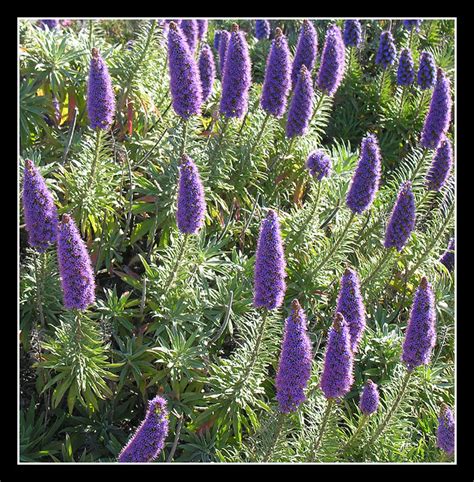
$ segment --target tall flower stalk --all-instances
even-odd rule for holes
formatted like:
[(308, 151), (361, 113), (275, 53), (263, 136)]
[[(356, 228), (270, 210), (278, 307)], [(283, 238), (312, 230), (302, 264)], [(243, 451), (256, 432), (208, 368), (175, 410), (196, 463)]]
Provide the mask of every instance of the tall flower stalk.
[(316, 30), (312, 22), (306, 19), (304, 21), (300, 31), (297, 47), (292, 67), (292, 84), (295, 89), (303, 64), (305, 66), (310, 74), (316, 62), (317, 48), (317, 42), (318, 42)]

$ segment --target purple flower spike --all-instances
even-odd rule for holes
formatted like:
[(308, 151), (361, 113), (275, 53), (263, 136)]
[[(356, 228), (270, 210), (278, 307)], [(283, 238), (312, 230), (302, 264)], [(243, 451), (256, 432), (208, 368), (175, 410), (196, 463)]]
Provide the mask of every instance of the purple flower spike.
[(448, 247), (444, 254), (442, 256), (439, 261), (449, 270), (447, 271), (453, 271), (455, 263), (455, 239), (451, 238), (449, 242)]
[(218, 51), (219, 49), (220, 40), (221, 34), (221, 30), (217, 30), (214, 32), (214, 36), (213, 45), (215, 50)]
[(379, 404), (379, 398), (378, 387), (373, 381), (369, 379), (366, 383), (363, 390), (360, 400), (359, 408), (364, 415), (370, 415), (376, 412), (378, 408)]
[(290, 315), (285, 322), (284, 335), (278, 370), (276, 378), (276, 397), (279, 404), (279, 408), (282, 413), (287, 413), (296, 411), (299, 405), (304, 402), (306, 398), (304, 392), (311, 374), (312, 358), (311, 347), (311, 343), (307, 333), (307, 322), (305, 314), (298, 301), (294, 300), (292, 303), (292, 310)]
[(190, 50), (193, 55), (196, 48), (198, 40), (198, 25), (196, 20), (192, 19), (184, 19), (180, 22), (179, 26), (188, 44)]
[(436, 149), (442, 139), (446, 134), (448, 130), (451, 117), (451, 111), (452, 103), (450, 91), (450, 84), (449, 80), (444, 73), (439, 67), (437, 73), (437, 78), (430, 105), (429, 111), (426, 117), (421, 138), (421, 145), (427, 149)]
[(95, 284), (94, 275), (87, 247), (82, 239), (74, 221), (69, 215), (63, 214), (59, 228), (57, 246), (58, 261), (63, 293), (64, 305), (66, 309), (73, 309), (84, 310), (95, 301)]
[(208, 20), (206, 19), (199, 19), (197, 20), (196, 20), (198, 28), (198, 38), (201, 42), (202, 41), (204, 40), (207, 33), (208, 27)]
[(255, 31), (255, 35), (258, 40), (268, 39), (270, 35), (270, 24), (268, 20), (256, 20)]
[(285, 278), (286, 274), (285, 270), (286, 266), (283, 245), (278, 217), (275, 211), (269, 209), (266, 219), (263, 220), (259, 234), (256, 257), (254, 276), (254, 307), (262, 307), (272, 310), (280, 307), (283, 301), (286, 288)]
[(24, 176), (23, 183), (23, 197), (24, 216), (29, 244), (40, 252), (44, 252), (48, 247), (56, 242), (58, 219), (57, 210), (52, 196), (45, 183), (43, 178), (31, 160), (25, 160)]
[(204, 191), (197, 166), (190, 157), (184, 154), (182, 158), (180, 167), (179, 186), (177, 206), (177, 224), (180, 231), (184, 234), (196, 234), (203, 225), (206, 208)]
[(278, 118), (282, 117), (286, 109), (288, 96), (291, 86), (291, 75), (290, 77), (291, 61), (290, 54), (287, 41), (280, 28), (276, 28), (275, 35), (267, 60), (264, 83), (262, 89), (261, 105), (263, 110), (272, 115)]
[(430, 52), (424, 51), (421, 54), (420, 59), (419, 68), (417, 76), (417, 82), (419, 87), (423, 90), (430, 89), (435, 85), (436, 75), (436, 66), (435, 61), (433, 56)]
[(222, 82), (224, 76), (225, 68), (225, 64), (228, 46), (231, 36), (230, 32), (223, 30), (220, 32), (218, 52), (219, 56), (219, 68)]
[(201, 84), (202, 92), (203, 102), (207, 101), (212, 93), (214, 82), (216, 76), (216, 72), (214, 58), (211, 48), (206, 44), (204, 44), (201, 50), (201, 53), (199, 59), (199, 67)]
[(198, 68), (184, 36), (180, 29), (174, 22), (170, 22), (168, 32), (168, 47), (170, 82), (170, 86), (172, 97), (172, 102), (175, 112), (185, 120), (195, 114), (199, 114), (202, 102), (202, 94)]
[(44, 30), (46, 25), (50, 30), (51, 30), (55, 29), (59, 27), (59, 22), (58, 20), (50, 19), (43, 19), (39, 21), (39, 26)]
[(341, 313), (337, 313), (334, 320), (333, 326), (329, 333), (320, 385), (324, 394), (327, 399), (333, 399), (345, 396), (349, 391), (353, 382), (353, 354), (350, 345), (350, 336), (348, 327)]
[(164, 446), (165, 440), (168, 434), (168, 420), (169, 416), (167, 408), (166, 400), (159, 396), (157, 396), (148, 402), (148, 409), (145, 418), (140, 425), (135, 433), (121, 452), (118, 457), (118, 462), (126, 463), (127, 462), (149, 462), (157, 458)]
[(361, 152), (357, 167), (352, 180), (346, 199), (346, 203), (353, 213), (360, 214), (371, 206), (374, 200), (379, 187), (381, 172), (381, 156), (376, 136), (373, 134), (369, 134), (362, 140), (361, 147)]
[(362, 40), (362, 29), (361, 24), (359, 20), (346, 20), (344, 24), (344, 42), (346, 47), (357, 47), (361, 44)]
[(437, 446), (449, 455), (453, 455), (455, 447), (455, 422), (453, 414), (450, 408), (444, 403), (441, 408), (441, 412), (438, 419), (437, 440)]
[(336, 312), (341, 313), (346, 321), (349, 330), (351, 351), (356, 352), (366, 326), (365, 313), (365, 309), (360, 288), (360, 281), (356, 271), (351, 269), (347, 268), (344, 273), (341, 279), (340, 288), (337, 305)]
[(385, 233), (384, 247), (388, 249), (394, 247), (400, 252), (406, 244), (415, 226), (415, 200), (411, 188), (411, 182), (407, 181), (402, 184)]
[(319, 181), (325, 177), (329, 177), (331, 173), (332, 167), (332, 162), (330, 158), (324, 151), (320, 150), (315, 150), (310, 153), (306, 162), (306, 166), (312, 176), (316, 178)]
[(427, 174), (426, 182), (427, 189), (433, 191), (440, 191), (449, 176), (453, 161), (453, 152), (451, 143), (447, 137), (444, 137), (437, 148), (430, 168)]
[(403, 20), (403, 24), (404, 26), (407, 30), (411, 30), (415, 27), (415, 31), (418, 32), (420, 28), (422, 20), (416, 19), (406, 19), (408, 20)]
[(297, 136), (302, 136), (307, 133), (313, 110), (313, 103), (314, 93), (313, 84), (310, 73), (304, 64), (302, 65), (300, 74), (291, 102), (288, 114), (286, 129), (286, 137), (291, 138)]
[(318, 88), (329, 96), (333, 96), (336, 92), (344, 76), (345, 62), (345, 49), (340, 28), (336, 25), (331, 25), (328, 29), (321, 59), (321, 63), (317, 79), (317, 84)]
[(251, 66), (248, 48), (244, 33), (240, 31), (237, 24), (233, 24), (232, 28), (232, 32), (225, 58), (225, 63), (223, 79), (222, 94), (220, 106), (220, 112), (228, 118), (233, 117), (240, 118), (247, 112), (248, 104), (249, 91), (251, 83)]
[(304, 20), (303, 25), (300, 31), (297, 47), (292, 68), (292, 87), (294, 88), (297, 83), (302, 66), (305, 65), (309, 72), (311, 72), (315, 64), (317, 52), (317, 34), (314, 25), (308, 20)]
[(436, 338), (436, 324), (435, 300), (431, 285), (427, 281), (426, 277), (423, 277), (415, 295), (413, 303), (403, 346), (402, 360), (410, 371), (418, 366), (428, 364), (430, 360), (432, 350), (435, 344)]
[(98, 128), (106, 130), (111, 126), (115, 112), (115, 98), (110, 75), (106, 64), (100, 55), (99, 50), (93, 47), (92, 54), (87, 91), (87, 109), (91, 128), (94, 129)]
[(381, 33), (380, 39), (379, 48), (376, 55), (375, 62), (376, 64), (381, 66), (385, 70), (390, 66), (394, 64), (396, 60), (396, 55), (397, 53), (393, 37), (390, 31), (385, 31)]
[(415, 78), (414, 63), (411, 52), (407, 49), (403, 49), (400, 56), (399, 60), (399, 64), (397, 72), (397, 81), (398, 85), (403, 86), (407, 86), (412, 84)]

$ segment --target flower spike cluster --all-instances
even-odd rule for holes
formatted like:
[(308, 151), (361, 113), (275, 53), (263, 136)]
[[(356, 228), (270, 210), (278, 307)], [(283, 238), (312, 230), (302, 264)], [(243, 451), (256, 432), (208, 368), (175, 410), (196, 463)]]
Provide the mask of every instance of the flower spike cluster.
[(196, 20), (192, 19), (184, 19), (180, 22), (179, 26), (187, 41), (190, 50), (193, 54), (197, 46), (198, 38), (198, 25)]
[(301, 70), (301, 66), (305, 65), (309, 72), (311, 72), (315, 64), (317, 52), (317, 34), (314, 25), (308, 20), (304, 20), (303, 25), (300, 31), (297, 47), (292, 68), (292, 87), (294, 88), (297, 83)]
[(276, 380), (276, 397), (279, 404), (280, 412), (287, 413), (295, 411), (298, 407), (306, 398), (304, 392), (311, 374), (312, 357), (311, 348), (311, 343), (307, 333), (307, 322), (305, 314), (298, 301), (294, 300), (292, 303), (292, 308), (290, 316), (285, 321), (284, 335)]
[(66, 309), (73, 309), (84, 310), (95, 301), (95, 282), (94, 275), (87, 247), (81, 237), (77, 227), (73, 219), (69, 215), (64, 214), (58, 228), (58, 241), (57, 248), (59, 269), (63, 293), (64, 305)]
[(449, 242), (448, 247), (444, 254), (442, 256), (439, 261), (450, 271), (453, 271), (455, 262), (455, 253), (454, 255), (455, 247), (455, 239), (451, 238)]
[(415, 27), (415, 31), (418, 32), (420, 28), (422, 20), (418, 19), (407, 19), (402, 21), (404, 26), (407, 30), (411, 30)]
[(415, 78), (414, 63), (411, 53), (409, 49), (403, 49), (400, 55), (398, 68), (397, 73), (397, 84), (401, 86), (407, 86), (412, 84)]
[(329, 156), (323, 151), (318, 149), (310, 153), (306, 162), (306, 166), (312, 176), (316, 178), (319, 181), (325, 177), (329, 177), (331, 173), (332, 167), (332, 162)]
[(285, 276), (286, 262), (285, 262), (283, 245), (278, 217), (275, 211), (269, 210), (267, 216), (263, 221), (261, 227), (258, 240), (254, 276), (254, 306), (266, 308), (271, 310), (281, 307), (286, 289)]
[(453, 154), (451, 142), (448, 138), (444, 136), (436, 150), (435, 154), (432, 161), (431, 166), (427, 174), (426, 181), (427, 189), (433, 191), (439, 191), (444, 185), (449, 176), (453, 162)]
[(344, 27), (344, 33), (343, 31), (344, 39), (344, 43), (346, 47), (357, 47), (361, 44), (362, 40), (362, 29), (361, 24), (359, 20), (345, 20)]
[(446, 404), (442, 404), (440, 415), (438, 418), (437, 441), (437, 446), (449, 455), (453, 455), (455, 447), (455, 422), (453, 414), (450, 408)]
[(149, 462), (157, 458), (164, 446), (165, 440), (168, 434), (169, 424), (168, 420), (169, 416), (167, 408), (166, 400), (159, 396), (157, 396), (148, 402), (148, 409), (145, 418), (127, 444), (122, 450), (118, 457), (118, 462), (124, 463), (131, 462)]
[(436, 329), (435, 325), (436, 321), (435, 302), (433, 291), (431, 286), (425, 277), (423, 277), (415, 294), (404, 342), (403, 347), (402, 360), (410, 371), (419, 366), (428, 364), (436, 341)]
[(305, 135), (308, 131), (309, 125), (313, 111), (313, 106), (314, 90), (311, 75), (305, 65), (302, 65), (299, 77), (294, 92), (289, 109), (286, 127), (286, 136), (291, 139), (292, 137)]
[(230, 32), (222, 30), (219, 36), (218, 52), (219, 58), (219, 68), (222, 81), (223, 80), (225, 69), (225, 64), (228, 46), (231, 36)]
[(256, 20), (255, 31), (255, 35), (258, 40), (268, 39), (270, 35), (270, 24), (268, 20)]
[(436, 77), (436, 66), (435, 61), (433, 56), (430, 52), (422, 51), (420, 58), (419, 67), (417, 75), (417, 83), (419, 87), (423, 90), (430, 89), (435, 85)]
[(113, 90), (111, 78), (106, 64), (99, 53), (98, 49), (93, 48), (90, 66), (87, 90), (87, 110), (91, 128), (94, 129), (100, 128), (106, 131), (112, 124), (115, 111), (115, 98)]
[(196, 20), (198, 28), (198, 40), (203, 41), (207, 33), (208, 27), (208, 20), (206, 19), (200, 19)]
[(55, 244), (57, 235), (58, 216), (56, 207), (52, 196), (46, 185), (44, 180), (39, 171), (31, 160), (25, 160), (24, 176), (23, 181), (23, 194), (22, 196), (26, 229), (28, 233), (28, 240), (29, 244), (40, 252), (44, 252), (49, 246)]
[(282, 117), (286, 109), (287, 103), (287, 99), (291, 86), (291, 74), (290, 76), (291, 62), (290, 53), (287, 41), (280, 28), (276, 28), (275, 35), (267, 61), (264, 81), (262, 89), (261, 106), (264, 111), (278, 118)]
[(54, 19), (41, 19), (39, 22), (39, 24), (40, 28), (44, 30), (46, 25), (50, 30), (60, 27), (59, 26), (59, 21)]
[(201, 84), (202, 96), (203, 102), (207, 101), (212, 93), (212, 91), (216, 75), (216, 72), (214, 58), (212, 50), (208, 44), (204, 44), (201, 50), (199, 61), (199, 68)]
[(214, 32), (214, 36), (213, 45), (215, 50), (218, 51), (219, 49), (220, 39), (222, 30), (217, 30)]
[(390, 31), (385, 31), (381, 33), (380, 38), (379, 47), (376, 55), (375, 62), (376, 64), (381, 66), (385, 70), (390, 66), (394, 64), (396, 60), (397, 53), (393, 37)]
[(361, 411), (364, 415), (370, 415), (376, 412), (378, 408), (379, 404), (379, 396), (378, 387), (373, 381), (369, 379), (366, 383), (363, 390), (360, 400), (359, 407)]

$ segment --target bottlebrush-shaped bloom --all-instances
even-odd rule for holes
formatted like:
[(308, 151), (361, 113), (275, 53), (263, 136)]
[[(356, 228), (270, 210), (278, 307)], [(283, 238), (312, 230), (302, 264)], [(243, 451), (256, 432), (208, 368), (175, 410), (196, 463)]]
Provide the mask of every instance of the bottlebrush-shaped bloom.
[(331, 399), (342, 397), (348, 393), (353, 382), (353, 353), (350, 346), (350, 336), (348, 326), (341, 313), (337, 313), (334, 320), (333, 326), (329, 333), (320, 385), (323, 392), (326, 398)]
[(393, 37), (390, 31), (383, 31), (380, 36), (379, 48), (378, 49), (375, 60), (376, 64), (381, 66), (384, 70), (395, 63), (397, 53)]
[(426, 185), (428, 190), (435, 191), (439, 191), (445, 183), (449, 175), (453, 162), (453, 154), (451, 142), (447, 137), (443, 137), (436, 151), (426, 178)]
[(403, 49), (400, 55), (398, 68), (397, 73), (397, 81), (398, 85), (403, 86), (407, 86), (412, 84), (415, 78), (414, 63), (411, 53), (409, 49)]
[(306, 166), (313, 177), (320, 181), (322, 178), (330, 176), (332, 168), (332, 162), (329, 156), (323, 151), (318, 149), (310, 153), (306, 162)]
[(115, 97), (109, 72), (106, 64), (99, 53), (98, 49), (93, 48), (90, 66), (87, 93), (87, 109), (91, 128), (94, 129), (100, 128), (106, 130), (111, 126), (115, 112)]
[(202, 41), (203, 41), (207, 33), (208, 27), (208, 20), (206, 19), (200, 19), (196, 20), (198, 28), (198, 39)]
[(121, 452), (118, 457), (118, 462), (149, 462), (157, 458), (164, 446), (165, 440), (168, 434), (169, 424), (168, 420), (169, 416), (167, 408), (166, 400), (159, 396), (157, 396), (148, 402), (148, 409), (145, 418), (140, 425), (135, 433)]
[(208, 44), (204, 44), (201, 50), (199, 61), (199, 68), (201, 84), (203, 102), (206, 102), (209, 98), (212, 92), (213, 87), (216, 74), (215, 64), (213, 55), (212, 50)]
[(221, 80), (223, 80), (225, 69), (225, 64), (228, 47), (231, 36), (230, 32), (223, 30), (220, 32), (218, 52), (219, 56), (219, 69), (221, 77)]
[(300, 31), (297, 47), (292, 68), (292, 87), (294, 88), (297, 83), (301, 70), (301, 66), (305, 65), (310, 74), (315, 64), (317, 52), (317, 34), (314, 25), (308, 20), (304, 20), (303, 25)]
[(219, 30), (215, 30), (214, 35), (213, 45), (215, 50), (218, 51), (219, 49), (221, 33), (223, 31)]
[(292, 310), (290, 316), (286, 319), (282, 347), (276, 379), (276, 397), (279, 404), (279, 408), (282, 413), (287, 413), (295, 411), (298, 407), (306, 398), (304, 392), (311, 374), (312, 358), (311, 347), (311, 343), (307, 333), (307, 322), (305, 314), (298, 301), (294, 300), (292, 303)]
[(287, 41), (280, 28), (276, 28), (275, 35), (267, 60), (264, 82), (262, 88), (261, 107), (268, 113), (278, 118), (282, 117), (286, 109), (288, 96), (291, 86), (291, 59)]
[(59, 23), (58, 20), (52, 19), (41, 19), (39, 22), (39, 26), (44, 30), (46, 25), (50, 30), (51, 30), (59, 27)]
[(436, 67), (435, 60), (433, 56), (430, 52), (424, 51), (421, 53), (419, 67), (417, 75), (417, 82), (419, 87), (423, 90), (430, 89), (435, 85), (436, 75)]
[(449, 455), (453, 455), (455, 446), (455, 422), (453, 414), (450, 408), (446, 404), (442, 404), (440, 415), (438, 418), (437, 441), (437, 446)]
[(321, 58), (321, 63), (317, 79), (317, 84), (318, 88), (329, 96), (333, 96), (337, 90), (344, 76), (345, 62), (345, 49), (340, 28), (336, 25), (331, 25), (328, 29)]
[(415, 226), (415, 199), (411, 187), (411, 182), (406, 180), (402, 185), (388, 223), (385, 235), (384, 244), (385, 248), (395, 247), (400, 252), (407, 242)]
[(198, 24), (196, 20), (192, 19), (184, 19), (180, 22), (179, 26), (182, 31), (190, 49), (191, 53), (194, 53), (197, 45), (198, 39)]
[(25, 160), (24, 176), (23, 181), (23, 202), (25, 223), (28, 234), (28, 240), (29, 244), (40, 252), (44, 252), (48, 247), (56, 242), (58, 218), (57, 211), (52, 195), (48, 189), (42, 176), (31, 160)]
[(362, 40), (362, 29), (361, 24), (359, 20), (345, 20), (344, 27), (344, 33), (343, 31), (344, 38), (344, 42), (347, 47), (357, 47), (361, 44)]
[(360, 281), (356, 271), (347, 267), (341, 279), (340, 288), (337, 305), (336, 312), (341, 313), (346, 321), (349, 330), (351, 351), (356, 352), (366, 326), (365, 308), (364, 306), (360, 288)]
[(255, 35), (258, 40), (268, 39), (270, 35), (270, 24), (268, 20), (256, 20), (255, 31)]
[(94, 275), (86, 245), (82, 239), (74, 221), (69, 215), (64, 214), (59, 225), (57, 244), (58, 261), (65, 309), (73, 309), (84, 310), (95, 301), (95, 284)]
[(435, 326), (436, 318), (435, 305), (434, 307), (435, 300), (431, 285), (424, 276), (415, 294), (404, 342), (403, 347), (402, 360), (406, 365), (409, 371), (421, 365), (425, 365), (429, 362), (436, 339), (436, 330)]
[(177, 114), (186, 120), (191, 116), (200, 112), (202, 101), (202, 94), (198, 68), (190, 49), (184, 36), (180, 29), (174, 22), (170, 22), (168, 32), (168, 48), (169, 62), (170, 84), (173, 108)]
[(441, 140), (447, 133), (451, 116), (451, 110), (452, 104), (450, 90), (450, 81), (444, 73), (442, 69), (438, 68), (437, 75), (437, 79), (433, 93), (428, 113), (425, 120), (421, 138), (421, 145), (427, 149), (435, 149), (439, 144)]
[(283, 245), (278, 217), (275, 211), (269, 210), (267, 216), (263, 221), (261, 227), (258, 240), (254, 276), (254, 306), (266, 308), (270, 310), (280, 307), (283, 301), (286, 288), (285, 278), (286, 274), (285, 270), (286, 266)]
[(422, 20), (416, 19), (407, 19), (402, 21), (404, 26), (407, 30), (412, 30), (414, 27), (416, 32), (418, 32), (420, 28)]
[(289, 110), (286, 127), (286, 137), (291, 138), (297, 136), (303, 136), (307, 132), (313, 111), (313, 104), (314, 92), (312, 79), (310, 73), (305, 65), (302, 65), (299, 78), (294, 91)]
[(360, 214), (371, 206), (374, 200), (379, 187), (381, 172), (381, 155), (378, 144), (377, 137), (373, 134), (369, 134), (362, 140), (361, 147), (361, 153), (356, 170), (352, 179), (351, 185), (347, 194), (346, 203), (353, 213)]
[(378, 408), (379, 404), (379, 398), (378, 387), (373, 381), (369, 379), (364, 386), (362, 394), (360, 398), (359, 408), (364, 415), (370, 415), (376, 412)]
[(184, 154), (181, 160), (180, 168), (179, 185), (177, 205), (177, 224), (180, 231), (185, 234), (195, 234), (203, 226), (206, 208), (204, 190), (197, 167), (193, 161), (188, 155)]
[(455, 247), (455, 239), (451, 238), (449, 242), (448, 247), (444, 254), (442, 256), (439, 261), (450, 271), (453, 271), (455, 262), (455, 253), (454, 255)]
[(240, 31), (237, 24), (233, 24), (231, 36), (225, 58), (225, 63), (223, 79), (222, 94), (220, 106), (220, 112), (229, 118), (234, 117), (240, 118), (245, 114), (248, 108), (248, 99), (251, 82), (251, 66), (248, 48), (244, 33)]

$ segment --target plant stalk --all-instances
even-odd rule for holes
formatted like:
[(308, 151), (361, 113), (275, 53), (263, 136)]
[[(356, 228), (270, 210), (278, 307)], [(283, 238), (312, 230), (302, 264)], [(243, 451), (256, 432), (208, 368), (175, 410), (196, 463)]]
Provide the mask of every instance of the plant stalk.
[(328, 399), (327, 405), (324, 414), (321, 426), (319, 432), (318, 437), (313, 448), (309, 461), (314, 462), (324, 434), (327, 424), (329, 420), (329, 416), (332, 408), (334, 404), (334, 399)]

